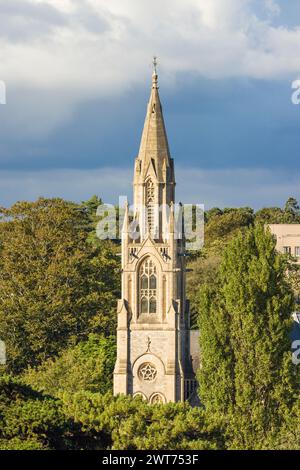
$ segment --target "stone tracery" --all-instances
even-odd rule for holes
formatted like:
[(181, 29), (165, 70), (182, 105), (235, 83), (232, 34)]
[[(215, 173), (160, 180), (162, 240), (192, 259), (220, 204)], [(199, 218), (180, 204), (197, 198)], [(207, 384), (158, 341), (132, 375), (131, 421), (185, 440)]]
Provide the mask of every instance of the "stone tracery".
[(141, 365), (138, 371), (138, 375), (140, 379), (144, 381), (151, 382), (155, 379), (157, 375), (157, 371), (156, 367), (152, 364), (148, 362)]

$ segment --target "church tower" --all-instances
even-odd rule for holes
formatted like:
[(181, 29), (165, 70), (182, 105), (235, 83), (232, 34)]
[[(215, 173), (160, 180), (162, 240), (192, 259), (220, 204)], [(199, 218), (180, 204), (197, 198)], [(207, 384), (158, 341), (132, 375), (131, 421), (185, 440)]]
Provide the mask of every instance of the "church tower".
[(179, 217), (175, 207), (175, 187), (174, 164), (170, 154), (158, 88), (158, 79), (155, 61), (152, 79), (152, 86), (138, 155), (135, 161), (133, 186), (134, 192), (134, 210), (131, 217), (126, 206), (122, 237), (122, 299), (118, 301), (117, 357), (114, 373), (114, 394), (123, 394), (140, 395), (150, 403), (183, 401), (189, 398), (196, 386), (191, 365), (189, 346), (189, 305), (185, 295), (185, 246), (183, 217)]

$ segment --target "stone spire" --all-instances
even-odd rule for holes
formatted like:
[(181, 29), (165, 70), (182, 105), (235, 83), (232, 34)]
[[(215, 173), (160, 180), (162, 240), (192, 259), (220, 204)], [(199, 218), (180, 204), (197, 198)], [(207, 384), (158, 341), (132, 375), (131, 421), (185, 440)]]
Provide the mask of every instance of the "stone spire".
[(140, 396), (151, 404), (184, 401), (189, 398), (196, 385), (190, 359), (189, 309), (185, 294), (185, 253), (183, 243), (177, 239), (178, 226), (175, 208), (175, 181), (173, 160), (170, 155), (158, 89), (158, 81), (155, 58), (151, 92), (139, 153), (135, 161), (134, 178), (133, 183), (134, 195), (133, 214), (130, 218), (128, 204), (125, 208), (125, 218), (122, 235), (122, 294), (118, 304), (117, 357), (114, 373), (114, 394)]
[(145, 120), (141, 141), (139, 152), (137, 160), (140, 162), (141, 176), (145, 177), (151, 163), (153, 164), (156, 175), (158, 181), (163, 182), (164, 178), (164, 169), (170, 166), (170, 155), (168, 142), (160, 99), (158, 89), (158, 77), (156, 67), (156, 58), (154, 58), (154, 68), (152, 78), (152, 87)]
[(134, 187), (134, 198), (135, 216), (139, 210), (138, 220), (142, 240), (148, 235), (157, 240), (164, 239), (168, 231), (166, 206), (175, 201), (175, 184), (174, 165), (173, 160), (170, 155), (167, 137), (158, 90), (158, 78), (155, 58), (152, 79), (152, 86), (142, 136), (139, 152), (135, 162), (135, 168), (133, 185)]

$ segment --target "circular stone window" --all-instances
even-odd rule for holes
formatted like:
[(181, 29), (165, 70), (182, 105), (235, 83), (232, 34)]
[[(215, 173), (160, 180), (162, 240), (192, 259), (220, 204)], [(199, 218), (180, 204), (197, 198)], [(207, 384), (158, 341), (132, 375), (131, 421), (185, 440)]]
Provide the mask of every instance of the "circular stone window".
[(138, 375), (139, 379), (147, 382), (151, 382), (154, 381), (157, 375), (157, 370), (155, 366), (153, 364), (149, 363), (145, 363), (141, 365), (138, 370)]

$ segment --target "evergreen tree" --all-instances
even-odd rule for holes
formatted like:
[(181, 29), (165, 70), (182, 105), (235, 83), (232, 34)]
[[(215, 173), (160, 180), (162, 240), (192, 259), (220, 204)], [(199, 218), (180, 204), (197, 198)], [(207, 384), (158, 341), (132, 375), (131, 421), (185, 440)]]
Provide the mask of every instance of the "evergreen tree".
[(216, 449), (223, 446), (223, 440), (217, 428), (207, 423), (203, 409), (193, 408), (187, 403), (174, 403), (150, 405), (141, 398), (121, 395), (113, 397), (109, 394), (104, 395), (88, 392), (79, 392), (74, 394), (64, 393), (62, 397), (65, 415), (76, 422), (88, 432), (93, 435), (102, 442), (106, 442), (106, 448), (117, 450), (147, 450), (200, 449), (198, 450)]
[(298, 399), (288, 417), (284, 425), (280, 431), (275, 437), (274, 441), (271, 446), (277, 450), (300, 450), (300, 403)]
[(222, 423), (227, 434), (229, 447), (245, 449), (267, 447), (271, 437), (278, 432), (298, 394), (296, 369), (291, 360), (290, 344), (291, 314), (294, 305), (293, 294), (286, 281), (286, 262), (283, 256), (276, 252), (274, 239), (261, 225), (246, 230), (231, 241), (225, 251), (221, 264), (218, 284), (214, 287), (205, 286), (200, 295), (200, 341), (202, 366), (199, 373), (200, 398), (210, 416)]
[(300, 221), (300, 207), (297, 200), (293, 197), (289, 197), (285, 205), (284, 211), (285, 213), (285, 223), (299, 223)]
[(75, 435), (78, 431), (78, 425), (73, 426), (72, 422), (66, 418), (62, 411), (62, 406), (58, 401), (50, 397), (43, 396), (12, 377), (3, 375), (5, 376), (0, 376), (0, 450), (37, 450), (71, 448), (75, 442)]

